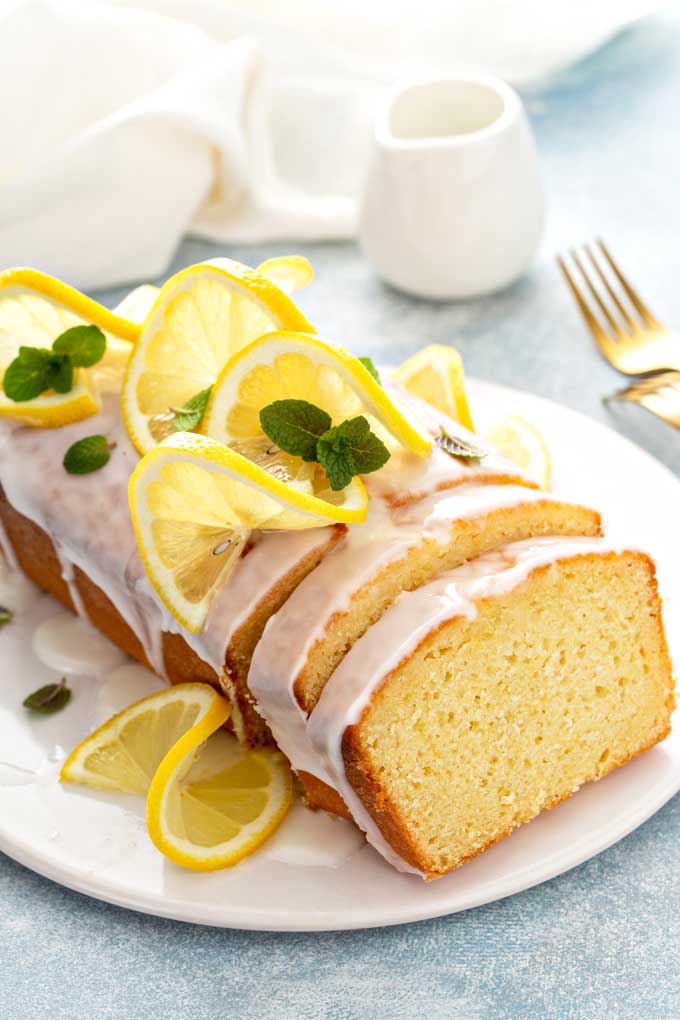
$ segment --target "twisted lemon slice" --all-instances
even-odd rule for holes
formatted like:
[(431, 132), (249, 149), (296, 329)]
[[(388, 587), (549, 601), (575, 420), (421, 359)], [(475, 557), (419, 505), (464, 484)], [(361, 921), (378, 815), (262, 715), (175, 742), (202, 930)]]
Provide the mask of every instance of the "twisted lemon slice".
[(115, 715), (81, 742), (69, 755), (61, 769), (60, 780), (66, 783), (75, 783), (102, 790), (146, 795), (152, 779), (167, 753), (182, 737), (191, 731), (193, 747), (204, 740), (227, 720), (231, 709), (223, 697), (207, 684), (188, 683), (175, 686), (142, 699)]
[(542, 489), (546, 490), (550, 487), (552, 467), (550, 452), (542, 435), (532, 424), (518, 416), (510, 416), (497, 423), (483, 437), (499, 450), (507, 459), (516, 464), (534, 478)]
[(305, 260), (290, 257), (286, 260), (271, 260), (258, 271), (228, 259), (218, 259), (188, 267), (169, 279), (161, 289), (143, 328), (127, 367), (121, 399), (123, 417), (130, 437), (141, 454), (146, 453), (169, 433), (168, 415), (198, 393), (213, 384), (224, 364), (233, 354), (258, 336), (277, 328), (299, 329), (314, 332), (313, 328), (287, 295), (266, 273), (290, 287), (300, 285), (311, 277), (311, 268)]
[(150, 837), (158, 849), (174, 863), (193, 870), (206, 871), (232, 866), (255, 851), (280, 824), (292, 803), (293, 789), (291, 772), (282, 754), (273, 749), (243, 750), (235, 740), (221, 731), (212, 735), (197, 757), (197, 745), (201, 738), (195, 731), (189, 731), (168, 753), (161, 763), (152, 781), (147, 798), (147, 826)]
[(259, 416), (262, 408), (278, 399), (303, 399), (325, 410), (330, 416), (334, 425), (358, 415), (366, 416), (374, 431), (390, 446), (400, 444), (420, 456), (428, 456), (432, 439), (423, 427), (408, 418), (360, 360), (341, 347), (319, 337), (297, 332), (281, 331), (260, 337), (227, 361), (215, 384), (200, 428), (203, 433), (228, 445), (283, 481), (313, 484), (315, 467), (279, 450), (263, 432)]
[(188, 683), (177, 685), (143, 699), (117, 714), (79, 744), (67, 759), (61, 770), (60, 781), (112, 792), (147, 795), (147, 827), (153, 843), (173, 862), (195, 870), (209, 870), (229, 866), (256, 850), (284, 818), (292, 799), (292, 776), (282, 755), (272, 750), (246, 751), (221, 729), (231, 709), (223, 697), (206, 684)]
[(454, 348), (441, 345), (429, 345), (416, 353), (393, 372), (393, 379), (407, 390), (472, 431), (474, 430), (465, 390), (463, 364), (459, 352)]
[(358, 478), (343, 490), (333, 493), (324, 486), (309, 494), (275, 478), (233, 450), (212, 439), (190, 433), (178, 433), (162, 442), (139, 462), (129, 482), (129, 501), (138, 546), (149, 579), (169, 611), (190, 631), (201, 631), (212, 597), (238, 561), (252, 530), (299, 530), (337, 522), (354, 523), (366, 518), (367, 492)]
[(46, 392), (28, 401), (14, 402), (0, 389), (0, 414), (32, 427), (59, 427), (95, 414), (100, 408), (99, 391), (107, 386), (113, 377), (120, 377), (140, 330), (140, 326), (124, 315), (113, 312), (73, 288), (46, 274), (30, 268), (16, 268), (0, 273), (0, 377), (18, 354), (20, 346), (50, 348), (54, 340), (64, 331), (76, 325), (91, 324), (99, 326), (106, 335), (107, 347), (103, 359), (91, 368), (76, 370), (72, 389), (67, 393)]

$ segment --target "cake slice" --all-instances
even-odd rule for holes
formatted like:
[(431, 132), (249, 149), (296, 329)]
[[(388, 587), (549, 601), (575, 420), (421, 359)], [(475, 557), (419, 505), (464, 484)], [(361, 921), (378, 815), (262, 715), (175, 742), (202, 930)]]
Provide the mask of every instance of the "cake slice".
[(403, 594), (350, 650), (328, 681), (309, 720), (274, 677), (259, 677), (255, 693), (280, 745), (297, 769), (309, 772), (336, 791), (375, 847), (398, 868), (432, 878), (445, 874), (546, 809), (555, 806), (588, 781), (598, 779), (667, 736), (675, 697), (653, 564), (643, 552), (613, 550), (602, 538), (548, 538), (510, 544), (446, 574), (416, 591)]
[[(138, 554), (127, 499), (128, 479), (139, 459), (122, 422), (118, 392), (104, 392), (99, 414), (57, 429), (27, 429), (7, 420), (0, 421), (0, 551), (45, 590), (91, 622), (122, 649), (170, 681), (201, 680), (218, 686), (226, 665), (236, 728), (247, 744), (267, 742), (268, 730), (253, 706), (246, 684), (250, 657), (266, 623), (310, 570), (337, 544), (346, 529), (342, 526), (315, 529), (304, 534), (256, 535), (225, 589), (216, 599), (203, 634), (196, 636), (183, 629), (168, 613), (147, 580)], [(422, 460), (410, 454), (401, 454), (373, 479), (372, 502), (407, 505), (424, 495), (469, 484), (532, 483), (494, 450), (480, 461), (464, 462), (434, 448), (432, 457)], [(66, 449), (79, 440), (94, 433), (106, 435), (114, 452), (104, 471), (88, 475), (68, 475), (61, 466)], [(463, 435), (462, 426), (448, 422), (447, 429)]]
[[(335, 549), (299, 584), (278, 613), (269, 620), (262, 639), (255, 649), (247, 679), (251, 700), (262, 686), (269, 687), (273, 681), (293, 699), (303, 718), (312, 712), (328, 679), (349, 650), (402, 592), (417, 589), (442, 573), (503, 544), (539, 536), (600, 536), (601, 522), (598, 512), (521, 486), (467, 484), (405, 507), (391, 509), (374, 501), (365, 524), (351, 527)], [(323, 784), (315, 774), (299, 771), (310, 805), (346, 815), (348, 810), (335, 791)], [(229, 678), (243, 691), (243, 663), (237, 676)]]

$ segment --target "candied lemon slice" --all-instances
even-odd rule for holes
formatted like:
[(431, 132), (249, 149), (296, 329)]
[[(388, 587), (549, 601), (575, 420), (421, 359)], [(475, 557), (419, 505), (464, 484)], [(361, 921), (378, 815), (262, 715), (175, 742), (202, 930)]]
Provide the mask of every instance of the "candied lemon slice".
[(542, 489), (549, 489), (552, 469), (550, 452), (540, 432), (526, 420), (518, 416), (509, 416), (496, 424), (484, 437), (490, 443), (498, 449), (506, 458), (524, 470), (529, 475), (535, 479)]
[(17, 268), (0, 273), (0, 377), (17, 355), (20, 346), (48, 348), (61, 333), (75, 325), (92, 324), (99, 326), (106, 335), (107, 347), (103, 360), (91, 368), (75, 370), (73, 389), (64, 394), (47, 392), (27, 401), (16, 402), (9, 399), (0, 388), (0, 414), (32, 427), (59, 427), (95, 414), (100, 408), (99, 392), (109, 387), (114, 377), (118, 382), (139, 332), (139, 325), (118, 312), (113, 312), (53, 277), (33, 269)]
[(366, 518), (367, 492), (358, 478), (343, 490), (333, 493), (323, 487), (311, 494), (280, 481), (226, 446), (209, 438), (189, 433), (178, 433), (162, 442), (139, 462), (129, 482), (129, 502), (139, 550), (151, 583), (173, 616), (192, 632), (201, 631), (211, 600), (242, 554), (251, 530), (299, 530), (337, 522), (354, 523)]
[(61, 769), (61, 782), (81, 784), (96, 789), (145, 795), (157, 769), (169, 751), (187, 734), (191, 733), (192, 746), (197, 746), (226, 721), (230, 713), (230, 707), (223, 697), (207, 684), (187, 683), (174, 686), (140, 700), (114, 716), (86, 738), (71, 752)]
[(277, 328), (299, 329), (314, 332), (313, 328), (282, 289), (261, 273), (229, 259), (218, 259), (188, 267), (169, 279), (161, 289), (143, 328), (128, 365), (121, 398), (123, 416), (129, 435), (140, 453), (146, 453), (168, 434), (168, 410), (182, 406), (192, 397), (213, 384), (224, 364), (233, 354), (258, 336)]
[(282, 480), (299, 485), (314, 485), (314, 466), (279, 450), (263, 432), (259, 416), (262, 408), (274, 401), (284, 399), (304, 399), (327, 411), (334, 424), (358, 415), (366, 415), (372, 427), (390, 447), (400, 444), (420, 456), (428, 456), (432, 439), (423, 426), (408, 417), (359, 360), (341, 347), (319, 337), (297, 332), (281, 331), (262, 336), (228, 361), (214, 386), (201, 426), (201, 432), (230, 446)]
[(281, 823), (292, 803), (293, 789), (291, 772), (283, 756), (272, 749), (244, 750), (224, 732), (214, 733), (196, 758), (198, 735), (190, 730), (164, 758), (152, 781), (147, 798), (147, 825), (149, 834), (156, 847), (175, 864), (194, 870), (207, 871), (231, 866), (255, 851)]
[(408, 391), (436, 408), (471, 431), (474, 430), (465, 390), (463, 366), (459, 352), (454, 348), (441, 345), (428, 345), (406, 361), (393, 372), (393, 379)]

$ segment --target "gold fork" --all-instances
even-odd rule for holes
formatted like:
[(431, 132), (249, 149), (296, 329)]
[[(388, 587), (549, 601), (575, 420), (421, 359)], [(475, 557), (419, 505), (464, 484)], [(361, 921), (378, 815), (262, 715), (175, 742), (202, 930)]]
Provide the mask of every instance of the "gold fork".
[[(584, 244), (583, 249), (590, 265), (590, 271), (576, 249), (572, 249), (570, 255), (605, 323), (598, 319), (579, 286), (564, 256), (559, 255), (556, 259), (561, 270), (600, 352), (613, 367), (623, 374), (634, 376), (665, 370), (680, 370), (680, 334), (668, 330), (656, 319), (639, 297), (619, 268), (602, 240), (597, 240), (598, 258), (590, 244)], [(627, 307), (614, 288), (616, 282), (633, 307)], [(600, 286), (594, 284), (598, 279)]]
[(655, 376), (640, 380), (607, 398), (607, 402), (618, 401), (627, 401), (636, 403), (645, 408), (672, 426), (680, 429), (680, 372), (671, 371), (658, 374)]

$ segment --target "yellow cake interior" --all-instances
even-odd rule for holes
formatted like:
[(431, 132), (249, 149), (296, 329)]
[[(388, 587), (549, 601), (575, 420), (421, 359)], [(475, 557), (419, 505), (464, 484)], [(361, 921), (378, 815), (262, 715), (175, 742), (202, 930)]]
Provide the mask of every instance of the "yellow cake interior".
[(370, 701), (359, 724), (347, 729), (342, 747), (349, 779), (391, 843), (406, 860), (432, 877), (447, 872), (548, 807), (554, 806), (589, 780), (597, 779), (667, 735), (673, 702), (671, 669), (661, 627), (653, 568), (646, 555), (636, 553), (580, 557), (535, 571), (517, 590), (478, 603), (476, 619), (454, 618), (435, 632), (392, 674)]

